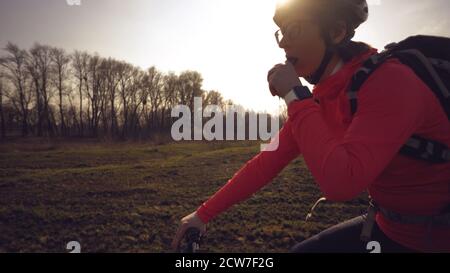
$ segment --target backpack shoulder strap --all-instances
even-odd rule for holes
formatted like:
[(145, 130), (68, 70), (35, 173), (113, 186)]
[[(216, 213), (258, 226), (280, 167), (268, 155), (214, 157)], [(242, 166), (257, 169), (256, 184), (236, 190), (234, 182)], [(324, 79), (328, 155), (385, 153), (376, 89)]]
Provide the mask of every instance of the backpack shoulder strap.
[(392, 56), (388, 51), (376, 54), (375, 54), (368, 58), (362, 65), (355, 73), (352, 77), (349, 87), (347, 90), (347, 96), (350, 102), (351, 111), (351, 115), (354, 115), (356, 113), (358, 105), (357, 102), (357, 94), (360, 89), (365, 82), (380, 65), (386, 60)]
[[(395, 44), (386, 46), (387, 50), (373, 55), (365, 61), (361, 67), (357, 70), (353, 76), (348, 89), (347, 94), (350, 104), (351, 116), (356, 113), (358, 106), (357, 93), (365, 82), (380, 65), (389, 58), (398, 58), (402, 63), (411, 67), (420, 78), (429, 77), (435, 84), (430, 88), (438, 98), (447, 115), (450, 120), (450, 93), (428, 60), (420, 51), (411, 49), (407, 50), (391, 51), (390, 48), (395, 48)], [(427, 161), (433, 163), (446, 163), (450, 162), (450, 148), (446, 145), (439, 142), (423, 138), (414, 134), (400, 150), (400, 154), (417, 159)], [(440, 66), (448, 67), (450, 63), (439, 61)]]
[(414, 71), (416, 75), (426, 83), (437, 97), (449, 120), (450, 120), (450, 92), (436, 71), (433, 66), (439, 67), (448, 71), (450, 71), (450, 62), (444, 60), (433, 58), (428, 58), (422, 54), (419, 50), (413, 49), (395, 50), (395, 44), (386, 45), (387, 50), (373, 55), (365, 61), (359, 69), (355, 73), (352, 78), (351, 82), (347, 91), (347, 95), (350, 101), (351, 113), (353, 116), (357, 110), (357, 93), (364, 83), (383, 62), (390, 58), (396, 58), (409, 67)]

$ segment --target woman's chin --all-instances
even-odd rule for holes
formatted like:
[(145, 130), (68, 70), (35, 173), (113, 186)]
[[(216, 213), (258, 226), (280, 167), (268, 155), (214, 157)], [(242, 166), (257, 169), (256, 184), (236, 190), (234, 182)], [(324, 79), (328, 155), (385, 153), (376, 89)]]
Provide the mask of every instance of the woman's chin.
[(304, 78), (311, 74), (309, 71), (305, 71), (305, 70), (300, 68), (300, 69), (296, 67), (296, 72), (299, 78), (300, 77)]

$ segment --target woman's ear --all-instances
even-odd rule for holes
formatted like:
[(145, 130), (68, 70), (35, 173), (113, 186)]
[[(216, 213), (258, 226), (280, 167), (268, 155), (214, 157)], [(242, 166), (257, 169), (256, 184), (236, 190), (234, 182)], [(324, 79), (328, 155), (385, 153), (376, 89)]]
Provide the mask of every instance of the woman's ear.
[(347, 25), (344, 20), (340, 20), (336, 22), (334, 26), (330, 31), (330, 38), (333, 44), (338, 44), (342, 42), (346, 36), (347, 34)]

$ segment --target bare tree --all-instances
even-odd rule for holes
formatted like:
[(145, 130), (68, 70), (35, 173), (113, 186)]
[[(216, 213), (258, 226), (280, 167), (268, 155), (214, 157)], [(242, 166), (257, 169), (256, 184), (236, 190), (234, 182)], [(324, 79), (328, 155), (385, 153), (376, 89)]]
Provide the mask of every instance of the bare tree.
[(26, 64), (27, 52), (21, 49), (16, 45), (12, 43), (8, 42), (5, 50), (8, 54), (0, 60), (0, 64), (4, 67), (6, 71), (5, 78), (9, 80), (16, 88), (16, 92), (12, 93), (10, 99), (16, 109), (21, 115), (22, 127), (22, 135), (27, 136), (29, 132), (28, 118), (29, 112), (29, 105), (31, 100), (31, 96), (30, 89), (27, 89), (26, 86), (29, 74), (27, 72), (26, 68)]
[(36, 126), (37, 130), (37, 136), (42, 136), (43, 124), (43, 100), (41, 92), (41, 76), (39, 72), (39, 61), (37, 55), (27, 55), (26, 62), (26, 66), (32, 80), (34, 88), (35, 109), (37, 122)]
[(78, 118), (77, 108), (74, 104), (75, 96), (72, 91), (69, 91), (67, 96), (68, 102), (69, 104), (67, 110), (66, 117), (67, 125), (70, 135), (70, 133), (75, 131), (75, 127), (77, 130), (78, 135), (80, 133), (79, 129), (80, 129)]
[(137, 68), (132, 68), (132, 75), (130, 83), (128, 87), (129, 107), (128, 111), (129, 115), (128, 129), (135, 137), (139, 131), (142, 127), (140, 123), (142, 114), (145, 112), (145, 104), (147, 100), (147, 94), (143, 85), (145, 74), (146, 73)]
[(99, 108), (99, 125), (103, 125), (103, 132), (102, 130), (103, 135), (106, 135), (108, 131), (108, 118), (107, 114), (108, 104), (109, 102), (107, 98), (108, 86), (108, 81), (107, 83), (108, 78), (107, 76), (109, 67), (108, 66), (108, 61), (105, 59), (101, 58), (100, 61), (99, 71), (98, 76), (99, 83), (98, 90), (98, 98), (100, 107)]
[(46, 123), (46, 130), (48, 135), (54, 135), (51, 113), (49, 108), (50, 100), (52, 96), (51, 88), (49, 86), (51, 63), (51, 49), (49, 46), (36, 43), (30, 50), (30, 52), (36, 66), (36, 72), (40, 77), (40, 84), (39, 95), (38, 97), (42, 98), (43, 112), (43, 118)]
[(223, 108), (224, 102), (224, 100), (220, 92), (212, 90), (210, 91), (205, 93), (204, 104), (207, 105), (217, 105), (222, 108)]
[(70, 63), (70, 58), (66, 53), (64, 49), (56, 48), (51, 48), (51, 56), (56, 76), (56, 83), (58, 91), (59, 104), (60, 122), (60, 131), (63, 136), (66, 134), (66, 127), (64, 119), (63, 97), (64, 95), (64, 82), (67, 78), (68, 67)]
[(161, 128), (165, 129), (166, 110), (171, 108), (173, 107), (175, 103), (177, 98), (176, 96), (178, 91), (179, 85), (178, 80), (178, 76), (172, 72), (169, 72), (169, 74), (164, 76), (164, 81), (163, 79), (164, 84), (163, 89), (163, 96), (161, 114)]
[(104, 60), (104, 65), (105, 71), (107, 96), (109, 101), (110, 111), (110, 132), (111, 136), (115, 136), (117, 132), (117, 128), (118, 126), (117, 122), (116, 105), (116, 100), (118, 91), (118, 87), (120, 80), (120, 63), (113, 59), (109, 58), (110, 59)]
[(181, 104), (188, 105), (192, 112), (194, 110), (194, 97), (202, 97), (203, 93), (202, 87), (203, 79), (200, 73), (195, 71), (184, 71), (179, 77), (179, 81), (180, 87), (178, 96)]
[(146, 73), (143, 79), (143, 90), (145, 94), (149, 99), (150, 105), (150, 118), (149, 128), (153, 128), (157, 127), (156, 120), (157, 122), (157, 112), (162, 102), (162, 78), (163, 80), (162, 74), (154, 67), (150, 67)]
[(0, 69), (0, 121), (1, 125), (0, 127), (1, 131), (0, 138), (3, 139), (6, 137), (5, 117), (4, 116), (3, 106), (4, 88), (4, 82), (3, 84), (4, 77), (3, 73)]
[(129, 123), (129, 105), (131, 99), (129, 95), (130, 91), (129, 89), (133, 76), (133, 74), (137, 72), (130, 64), (123, 62), (118, 64), (117, 70), (118, 68), (119, 84), (119, 94), (121, 102), (122, 110), (122, 125), (121, 136), (124, 140), (126, 137), (126, 133), (128, 129)]
[(72, 64), (75, 74), (75, 76), (78, 81), (79, 103), (79, 130), (80, 136), (83, 136), (84, 131), (83, 114), (83, 81), (86, 77), (87, 80), (87, 71), (88, 67), (89, 55), (85, 52), (75, 51), (73, 55), (72, 56)]
[(101, 114), (101, 103), (100, 90), (102, 82), (102, 79), (100, 75), (101, 67), (100, 69), (101, 62), (101, 58), (97, 55), (89, 57), (89, 61), (87, 73), (85, 76), (86, 92), (89, 100), (90, 108), (91, 113), (88, 112), (89, 123), (94, 137), (98, 136), (98, 130), (99, 122)]

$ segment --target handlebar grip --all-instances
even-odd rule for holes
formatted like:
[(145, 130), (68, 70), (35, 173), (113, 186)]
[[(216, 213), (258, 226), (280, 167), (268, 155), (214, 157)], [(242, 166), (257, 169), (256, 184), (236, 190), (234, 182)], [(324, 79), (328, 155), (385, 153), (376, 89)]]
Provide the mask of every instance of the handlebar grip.
[(194, 253), (198, 251), (199, 249), (200, 242), (201, 238), (201, 233), (199, 229), (192, 227), (190, 229), (189, 227), (185, 233), (185, 244), (184, 248), (182, 248), (181, 252), (184, 253)]

